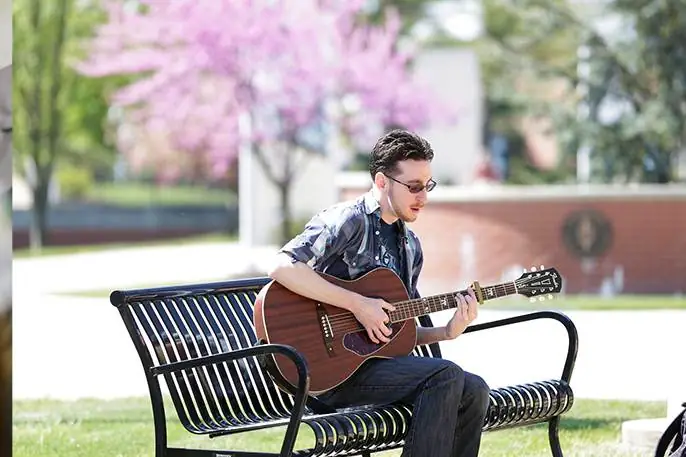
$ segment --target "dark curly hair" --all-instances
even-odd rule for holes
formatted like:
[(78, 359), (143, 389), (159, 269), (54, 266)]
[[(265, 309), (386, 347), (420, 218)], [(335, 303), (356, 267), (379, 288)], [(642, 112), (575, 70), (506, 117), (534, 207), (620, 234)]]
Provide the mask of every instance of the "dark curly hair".
[(431, 161), (435, 153), (427, 140), (416, 134), (405, 130), (397, 129), (388, 132), (377, 141), (370, 155), (369, 168), (372, 180), (378, 171), (385, 174), (391, 174), (396, 171), (398, 162), (409, 160), (422, 160)]

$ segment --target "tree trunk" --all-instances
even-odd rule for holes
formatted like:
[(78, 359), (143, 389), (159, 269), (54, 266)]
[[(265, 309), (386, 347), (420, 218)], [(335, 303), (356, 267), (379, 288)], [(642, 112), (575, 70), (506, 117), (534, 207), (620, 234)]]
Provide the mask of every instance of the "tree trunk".
[[(66, 0), (60, 0), (55, 11), (55, 35), (48, 41), (37, 39), (34, 45), (34, 51), (37, 62), (30, 91), (31, 95), (28, 122), (30, 155), (34, 166), (35, 182), (31, 183), (33, 198), (32, 217), (30, 227), (30, 246), (32, 250), (40, 250), (46, 242), (48, 192), (57, 157), (60, 151), (60, 140), (62, 133), (62, 112), (59, 107), (59, 100), (63, 87), (63, 61), (70, 2)], [(37, 36), (44, 28), (47, 20), (41, 12), (41, 1), (34, 0), (32, 4), (31, 27)], [(48, 87), (47, 100), (42, 99)], [(52, 55), (52, 59), (48, 59), (47, 55)]]
[(37, 183), (32, 187), (33, 195), (32, 216), (30, 226), (30, 248), (34, 251), (39, 251), (44, 245), (46, 240), (48, 199), (49, 179), (45, 180), (41, 178), (37, 178)]
[(278, 183), (280, 197), (281, 223), (281, 243), (282, 245), (289, 241), (291, 237), (292, 223), (292, 218), (290, 202), (291, 180), (285, 180)]

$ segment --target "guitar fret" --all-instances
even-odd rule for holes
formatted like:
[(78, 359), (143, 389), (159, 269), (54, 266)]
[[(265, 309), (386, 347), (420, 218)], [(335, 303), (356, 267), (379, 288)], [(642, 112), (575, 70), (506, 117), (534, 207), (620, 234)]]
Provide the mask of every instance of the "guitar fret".
[[(389, 313), (392, 322), (397, 322), (440, 311), (457, 308), (458, 304), (456, 296), (458, 294), (467, 293), (463, 290), (444, 294), (407, 300), (396, 303), (396, 311)], [(483, 299), (488, 300), (518, 293), (517, 288), (514, 282), (510, 282), (484, 287), (482, 287)]]

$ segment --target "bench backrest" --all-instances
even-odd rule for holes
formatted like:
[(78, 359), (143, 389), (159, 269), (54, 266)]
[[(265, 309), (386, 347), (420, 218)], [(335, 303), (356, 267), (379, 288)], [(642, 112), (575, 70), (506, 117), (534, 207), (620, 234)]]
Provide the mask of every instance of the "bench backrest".
[[(253, 323), (253, 303), (260, 289), (269, 282), (270, 278), (254, 278), (206, 284), (113, 292), (110, 300), (119, 310), (141, 359), (151, 389), (158, 391), (160, 384), (149, 372), (152, 367), (253, 346), (257, 341)], [(292, 404), (291, 396), (282, 392), (263, 369), (255, 357), (238, 361), (218, 364), (205, 368), (190, 369), (164, 377), (179, 419), (188, 430), (201, 433), (218, 425), (225, 427), (240, 426), (288, 417)], [(440, 358), (438, 345), (417, 347), (412, 354)], [(431, 320), (426, 315), (419, 320), (419, 325), (430, 326)]]

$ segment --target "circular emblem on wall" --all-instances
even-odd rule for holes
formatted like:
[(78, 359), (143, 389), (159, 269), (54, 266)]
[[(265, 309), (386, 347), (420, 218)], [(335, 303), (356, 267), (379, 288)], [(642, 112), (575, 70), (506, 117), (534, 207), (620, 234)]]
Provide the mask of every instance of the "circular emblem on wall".
[(563, 238), (565, 246), (576, 256), (586, 258), (600, 256), (606, 252), (611, 244), (612, 236), (612, 229), (610, 221), (600, 212), (593, 210), (582, 210), (571, 213), (565, 220), (563, 226)]

